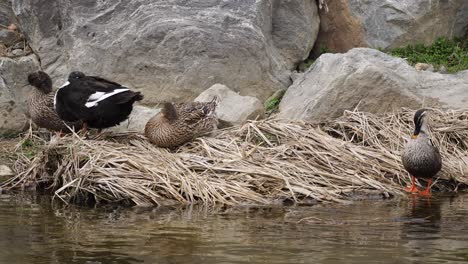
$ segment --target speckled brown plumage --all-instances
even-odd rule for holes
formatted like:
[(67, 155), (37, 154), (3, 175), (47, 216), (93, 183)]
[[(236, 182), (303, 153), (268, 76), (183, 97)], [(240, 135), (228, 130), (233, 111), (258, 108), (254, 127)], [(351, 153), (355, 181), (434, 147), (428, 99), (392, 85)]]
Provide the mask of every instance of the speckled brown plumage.
[(212, 102), (204, 103), (196, 102), (180, 104), (165, 103), (160, 113), (159, 113), (149, 120), (145, 128), (145, 135), (150, 141), (152, 143), (160, 147), (173, 147), (178, 146), (193, 139), (198, 136), (209, 132), (217, 128), (218, 121), (215, 112), (216, 104), (216, 97)]
[[(54, 94), (52, 91), (52, 82), (50, 78), (46, 73), (41, 71), (30, 74), (28, 77), (28, 81), (30, 85), (34, 86), (34, 88), (31, 92), (28, 99), (28, 109), (32, 120), (37, 126), (51, 130), (66, 133), (70, 131), (62, 120), (58, 116), (54, 108)], [(66, 123), (69, 127), (73, 127), (77, 130), (81, 129), (83, 123), (79, 122), (75, 122), (71, 123)]]

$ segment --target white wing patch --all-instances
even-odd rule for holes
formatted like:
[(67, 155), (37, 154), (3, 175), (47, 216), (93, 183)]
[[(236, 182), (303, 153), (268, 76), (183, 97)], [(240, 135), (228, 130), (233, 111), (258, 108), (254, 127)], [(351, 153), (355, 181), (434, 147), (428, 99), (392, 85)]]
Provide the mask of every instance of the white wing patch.
[(57, 95), (58, 91), (58, 89), (55, 93), (54, 98), (54, 109), (56, 110)]
[(54, 98), (54, 109), (56, 109), (57, 96), (58, 90), (64, 87), (69, 85), (71, 83), (68, 81), (66, 81), (63, 85), (59, 87), (55, 93)]
[(112, 96), (130, 90), (127, 88), (123, 89), (116, 89), (111, 92), (106, 93), (104, 92), (96, 92), (90, 95), (90, 96), (85, 104), (86, 107), (89, 108), (93, 107), (98, 105), (99, 102), (104, 100)]
[(59, 89), (69, 85), (71, 83), (68, 81), (66, 81), (63, 85), (59, 87)]
[(87, 102), (99, 100), (101, 97), (105, 95), (105, 92), (95, 92), (95, 93), (90, 95), (90, 96), (87, 100)]

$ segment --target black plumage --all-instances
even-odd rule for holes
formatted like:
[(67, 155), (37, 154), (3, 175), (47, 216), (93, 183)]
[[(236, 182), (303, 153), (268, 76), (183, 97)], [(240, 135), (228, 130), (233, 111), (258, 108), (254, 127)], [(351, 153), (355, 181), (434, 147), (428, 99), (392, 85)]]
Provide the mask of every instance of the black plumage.
[(133, 109), (133, 103), (144, 99), (140, 92), (135, 92), (115, 82), (96, 76), (86, 76), (84, 73), (76, 71), (69, 74), (68, 82), (57, 91), (55, 101), (55, 108), (61, 119), (68, 121), (73, 121), (82, 120), (88, 127), (100, 129), (111, 127), (117, 125), (127, 119)]

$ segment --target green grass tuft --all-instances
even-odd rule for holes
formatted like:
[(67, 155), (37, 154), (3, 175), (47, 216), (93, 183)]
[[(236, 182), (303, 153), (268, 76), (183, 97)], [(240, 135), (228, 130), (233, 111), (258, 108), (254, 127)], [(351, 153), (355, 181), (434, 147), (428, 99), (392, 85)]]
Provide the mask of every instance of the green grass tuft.
[(468, 69), (468, 38), (462, 39), (456, 39), (450, 40), (441, 36), (430, 46), (425, 46), (421, 44), (413, 45), (409, 45), (403, 48), (396, 48), (389, 51), (392, 56), (406, 58), (408, 62), (413, 65), (417, 63), (425, 63), (432, 64), (437, 70), (442, 65), (446, 67), (448, 73), (452, 73)]
[(273, 112), (273, 111), (277, 110), (281, 99), (275, 98), (268, 101), (267, 101), (265, 105), (266, 105), (265, 109), (267, 113)]
[(27, 139), (25, 140), (21, 143), (21, 147), (24, 148), (33, 147), (34, 145), (34, 144), (31, 139)]

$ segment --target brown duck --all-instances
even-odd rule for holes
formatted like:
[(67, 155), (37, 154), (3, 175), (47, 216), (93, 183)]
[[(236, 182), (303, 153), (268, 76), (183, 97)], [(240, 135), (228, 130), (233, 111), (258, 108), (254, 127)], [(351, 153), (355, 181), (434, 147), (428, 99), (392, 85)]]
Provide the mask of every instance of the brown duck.
[[(419, 109), (414, 116), (414, 121), (415, 129), (411, 138), (405, 147), (402, 157), (402, 162), (405, 169), (409, 172), (412, 177), (412, 183), (410, 187), (405, 190), (410, 192), (419, 192), (420, 195), (430, 196), (430, 190), (432, 179), (442, 168), (442, 162), (440, 153), (431, 140), (429, 134), (429, 129), (427, 123), (427, 109)], [(427, 187), (424, 191), (418, 191), (418, 190), (415, 184), (415, 178), (428, 180)]]
[(67, 124), (70, 128), (74, 128), (76, 131), (82, 128), (82, 122), (65, 122), (59, 118), (54, 108), (54, 94), (52, 91), (52, 81), (48, 74), (42, 71), (38, 71), (28, 75), (28, 83), (35, 87), (29, 96), (28, 103), (29, 112), (32, 120), (37, 126), (54, 131), (67, 133), (71, 132), (65, 124)]
[(195, 102), (179, 104), (164, 103), (163, 107), (160, 112), (149, 120), (145, 127), (145, 134), (150, 142), (160, 147), (175, 147), (187, 142), (202, 134), (204, 134), (216, 129), (218, 122), (215, 112), (217, 104), (215, 97), (211, 102), (204, 103), (200, 102)]

